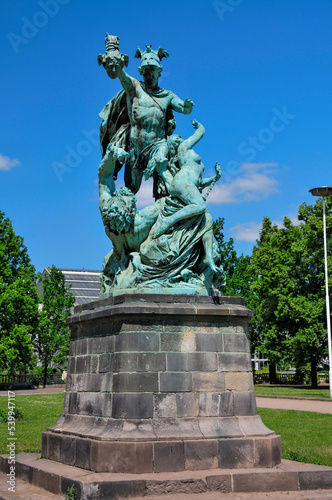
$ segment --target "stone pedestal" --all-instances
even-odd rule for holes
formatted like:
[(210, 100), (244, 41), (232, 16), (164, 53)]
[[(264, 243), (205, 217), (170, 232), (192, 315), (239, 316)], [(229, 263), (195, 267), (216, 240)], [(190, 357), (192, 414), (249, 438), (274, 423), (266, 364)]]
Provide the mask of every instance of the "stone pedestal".
[(123, 295), (76, 307), (74, 315), (70, 318), (71, 340), (64, 410), (57, 423), (42, 435), (42, 457), (69, 465), (100, 472), (129, 473), (141, 473), (228, 468), (273, 467), (281, 462), (281, 438), (265, 427), (257, 415), (247, 331), (247, 325), (252, 315), (241, 298), (170, 295)]

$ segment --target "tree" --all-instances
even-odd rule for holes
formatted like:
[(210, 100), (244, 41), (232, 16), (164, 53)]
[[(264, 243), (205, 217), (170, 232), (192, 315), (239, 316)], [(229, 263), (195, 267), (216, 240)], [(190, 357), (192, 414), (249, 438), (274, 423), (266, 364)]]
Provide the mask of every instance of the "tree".
[[(257, 278), (252, 285), (258, 299), (256, 307), (256, 320), (261, 339), (259, 349), (268, 356), (270, 363), (270, 381), (275, 382), (275, 364), (292, 363), (299, 371), (310, 362), (312, 386), (317, 386), (317, 364), (321, 362), (326, 354), (326, 335), (323, 256), (322, 227), (322, 203), (319, 199), (315, 205), (302, 204), (299, 209), (300, 225), (295, 225), (286, 217), (283, 223), (285, 227), (279, 228), (267, 218), (264, 219), (261, 233), (253, 252), (252, 265)], [(332, 230), (332, 220), (329, 216), (328, 228)], [(331, 202), (326, 207), (331, 213)]]
[(36, 285), (36, 273), (28, 255), (27, 249), (23, 242), (23, 238), (15, 234), (10, 219), (5, 217), (4, 213), (0, 211), (0, 369), (10, 371), (23, 369), (27, 366), (33, 366), (34, 360), (31, 336), (38, 323), (38, 299)]
[(228, 295), (228, 290), (232, 288), (228, 286), (229, 281), (232, 277), (234, 273), (236, 266), (237, 258), (237, 254), (234, 248), (234, 241), (231, 237), (228, 242), (225, 239), (223, 229), (224, 231), (224, 218), (218, 218), (213, 224), (213, 232), (218, 244), (218, 253), (220, 254), (223, 267), (227, 278), (226, 282), (226, 286), (223, 292), (226, 295)]
[(63, 364), (69, 351), (70, 330), (66, 324), (66, 319), (70, 314), (70, 308), (75, 304), (75, 298), (66, 288), (64, 275), (56, 267), (52, 266), (47, 276), (39, 275), (43, 285), (43, 305), (39, 315), (39, 325), (33, 337), (33, 344), (43, 365), (44, 379), (44, 387), (46, 384), (48, 367), (52, 360)]
[[(301, 223), (304, 250), (301, 261), (302, 269), (301, 279), (298, 284), (298, 293), (292, 298), (291, 311), (296, 322), (296, 330), (292, 338), (291, 347), (294, 353), (295, 364), (303, 366), (309, 362), (311, 366), (311, 380), (313, 388), (317, 386), (317, 365), (323, 361), (327, 353), (327, 337), (324, 264), (323, 237), (323, 214), (322, 199), (318, 199), (316, 203), (312, 205), (304, 203), (300, 205), (298, 218)], [(332, 260), (332, 203), (329, 197), (326, 201), (326, 218), (328, 249), (328, 265)]]
[[(224, 295), (231, 296), (240, 296), (244, 298), (248, 308), (254, 310), (256, 302), (256, 296), (253, 291), (252, 287), (252, 283), (255, 278), (251, 265), (251, 256), (241, 254), (239, 257), (234, 248), (234, 241), (232, 237), (226, 242), (223, 231), (224, 225), (224, 218), (219, 218), (214, 223), (214, 236), (216, 237), (218, 245), (218, 251), (221, 257), (222, 264), (226, 274), (226, 284), (222, 291)], [(255, 351), (256, 343), (256, 327), (255, 318), (249, 324), (249, 335), (251, 343), (251, 349)]]

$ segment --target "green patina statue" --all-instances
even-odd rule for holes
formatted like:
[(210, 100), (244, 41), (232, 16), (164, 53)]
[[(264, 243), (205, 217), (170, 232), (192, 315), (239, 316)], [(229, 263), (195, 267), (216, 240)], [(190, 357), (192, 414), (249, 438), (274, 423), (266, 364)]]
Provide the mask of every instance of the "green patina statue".
[[(194, 119), (193, 123), (195, 133), (186, 140), (173, 133), (176, 126), (174, 111), (190, 114), (195, 103), (187, 98), (183, 102), (173, 92), (158, 88), (158, 79), (162, 70), (161, 59), (170, 55), (164, 49), (152, 50), (151, 46), (147, 46), (145, 51), (137, 50), (135, 56), (141, 59), (139, 71), (145, 82), (140, 82), (126, 73), (123, 67), (128, 65), (129, 57), (119, 52), (119, 37), (106, 35), (106, 53), (98, 56), (98, 64), (104, 66), (111, 79), (119, 78), (123, 88), (104, 108), (100, 114), (103, 120), (100, 130), (102, 157), (98, 172), (100, 199), (99, 205), (106, 233), (113, 243), (113, 250), (105, 257), (102, 277), (101, 298), (124, 292), (212, 294), (218, 294), (225, 281), (223, 269), (218, 261), (217, 244), (213, 234), (213, 222), (205, 204), (206, 198), (215, 183), (221, 176), (220, 164), (215, 164), (216, 176), (203, 178), (204, 166), (199, 155), (192, 149), (204, 135), (206, 129)], [(141, 210), (137, 211), (135, 194), (139, 191), (144, 174), (146, 179), (153, 176), (153, 193), (156, 203)], [(125, 162), (124, 188), (116, 189), (115, 183), (119, 171)], [(209, 191), (203, 195), (202, 189), (209, 186)]]

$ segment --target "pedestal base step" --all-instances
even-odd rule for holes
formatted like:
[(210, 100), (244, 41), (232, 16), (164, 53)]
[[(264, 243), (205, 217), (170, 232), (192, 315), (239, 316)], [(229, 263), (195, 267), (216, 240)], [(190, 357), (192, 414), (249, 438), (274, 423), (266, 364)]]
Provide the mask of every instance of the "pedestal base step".
[[(332, 489), (332, 468), (283, 460), (281, 464), (271, 469), (217, 469), (206, 471), (190, 471), (144, 474), (145, 475), (126, 474), (96, 473), (44, 459), (40, 459), (40, 454), (19, 453), (16, 457), (16, 478), (42, 488), (56, 495), (65, 495), (70, 487), (75, 486), (78, 499), (85, 500), (103, 500), (140, 497), (155, 495), (189, 494), (213, 492), (256, 492), (291, 491), (321, 489)], [(8, 473), (8, 456), (0, 456), (0, 468), (2, 472)]]

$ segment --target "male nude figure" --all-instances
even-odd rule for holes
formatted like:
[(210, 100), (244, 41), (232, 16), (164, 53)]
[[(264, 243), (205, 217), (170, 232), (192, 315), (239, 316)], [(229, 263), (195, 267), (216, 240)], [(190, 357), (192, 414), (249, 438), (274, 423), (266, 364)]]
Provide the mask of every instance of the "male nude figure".
[(138, 212), (136, 205), (136, 199), (132, 192), (127, 188), (121, 188), (116, 190), (113, 178), (113, 174), (115, 166), (117, 160), (126, 157), (127, 153), (122, 149), (109, 145), (104, 156), (101, 161), (98, 169), (99, 189), (99, 206), (107, 236), (111, 239), (113, 246), (111, 264), (117, 267), (120, 262), (125, 268), (129, 261), (129, 255), (133, 252), (139, 252), (140, 246), (147, 238), (151, 228), (155, 222), (164, 204), (164, 198), (159, 200), (152, 205), (146, 207)]
[[(138, 69), (143, 78), (144, 82), (140, 82), (126, 73), (122, 67), (128, 63), (128, 58), (124, 63), (124, 56), (118, 52), (118, 37), (109, 37), (113, 44), (110, 50), (103, 55), (98, 57), (98, 63), (103, 65), (111, 78), (119, 78), (125, 92), (130, 126), (128, 148), (124, 148), (124, 143), (117, 142), (118, 137), (115, 137), (115, 144), (110, 137), (110, 142), (116, 146), (127, 150), (130, 156), (126, 159), (125, 184), (135, 194), (140, 188), (143, 172), (149, 160), (157, 154), (163, 156), (167, 146), (166, 137), (174, 131), (176, 121), (172, 119), (172, 110), (186, 114), (190, 114), (194, 105), (193, 101), (187, 98), (183, 101), (172, 92), (158, 87), (158, 81), (162, 68), (160, 62), (163, 57), (168, 57), (168, 53), (160, 48), (156, 51), (152, 50), (151, 46), (147, 46), (146, 51), (137, 50), (135, 56), (141, 58), (141, 64)], [(123, 139), (123, 133), (120, 138)]]

